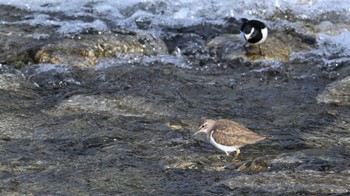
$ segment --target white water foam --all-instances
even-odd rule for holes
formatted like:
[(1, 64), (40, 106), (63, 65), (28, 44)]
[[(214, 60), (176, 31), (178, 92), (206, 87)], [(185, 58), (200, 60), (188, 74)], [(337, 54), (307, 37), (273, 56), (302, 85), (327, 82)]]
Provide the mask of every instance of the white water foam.
[[(31, 20), (23, 20), (33, 25), (37, 24), (58, 25), (62, 27), (59, 33), (70, 33), (75, 32), (79, 33), (83, 28), (96, 28), (96, 30), (107, 30), (106, 25), (101, 19), (112, 21), (119, 25), (126, 25), (132, 28), (136, 26), (129, 23), (134, 23), (137, 18), (144, 17), (150, 17), (154, 26), (162, 26), (191, 25), (203, 22), (222, 23), (225, 17), (232, 17), (239, 18), (243, 17), (252, 18), (259, 18), (273, 25), (270, 26), (278, 28), (279, 24), (283, 26), (286, 22), (291, 24), (301, 20), (314, 20), (316, 24), (331, 20), (340, 20), (347, 25), (341, 27), (345, 29), (350, 26), (350, 1), (338, 0), (241, 0), (237, 1), (227, 0), (190, 0), (130, 0), (126, 1), (122, 0), (117, 1), (111, 0), (43, 0), (0, 0), (0, 4), (15, 6), (22, 9), (39, 12), (46, 12), (41, 14), (35, 14)], [(76, 21), (67, 20), (75, 24), (68, 27), (67, 22), (55, 18), (48, 17), (49, 12), (61, 12), (68, 16), (78, 17)], [(80, 21), (78, 16), (88, 16), (97, 19), (92, 22)], [(289, 17), (293, 17), (294, 22), (288, 21)], [(322, 25), (320, 31), (322, 32)]]

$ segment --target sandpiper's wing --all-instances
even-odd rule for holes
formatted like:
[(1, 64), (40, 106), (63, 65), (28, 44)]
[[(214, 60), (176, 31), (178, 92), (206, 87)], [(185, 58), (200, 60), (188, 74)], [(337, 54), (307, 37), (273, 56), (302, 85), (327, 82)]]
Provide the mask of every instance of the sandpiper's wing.
[(261, 136), (251, 131), (247, 128), (240, 124), (230, 120), (226, 120), (222, 119), (217, 121), (216, 121), (215, 125), (213, 129), (213, 138), (214, 136), (216, 142), (224, 144), (231, 146), (239, 146), (243, 145), (256, 143), (256, 142), (264, 139), (267, 137)]

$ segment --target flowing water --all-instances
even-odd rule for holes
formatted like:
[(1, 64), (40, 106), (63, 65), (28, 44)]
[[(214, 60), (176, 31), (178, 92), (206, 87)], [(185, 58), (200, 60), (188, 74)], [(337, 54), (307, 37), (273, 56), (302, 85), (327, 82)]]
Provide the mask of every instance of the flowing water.
[[(343, 89), (345, 96), (336, 104), (323, 101), (322, 94), (329, 84), (349, 76), (350, 4), (345, 1), (302, 0), (282, 1), (187, 1), (183, 0), (169, 1), (114, 1), (108, 0), (90, 1), (74, 0), (68, 1), (38, 0), (33, 1), (1, 0), (0, 29), (1, 47), (0, 86), (0, 193), (4, 195), (146, 195), (180, 195), (185, 194), (206, 195), (337, 194), (350, 193), (350, 111), (347, 91)], [(211, 145), (204, 135), (192, 136), (202, 118), (225, 118), (234, 120), (260, 134), (269, 136), (265, 141), (243, 147), (238, 157), (228, 156)], [(267, 23), (271, 35), (263, 46), (264, 56), (246, 56), (238, 39), (240, 17), (257, 18)]]

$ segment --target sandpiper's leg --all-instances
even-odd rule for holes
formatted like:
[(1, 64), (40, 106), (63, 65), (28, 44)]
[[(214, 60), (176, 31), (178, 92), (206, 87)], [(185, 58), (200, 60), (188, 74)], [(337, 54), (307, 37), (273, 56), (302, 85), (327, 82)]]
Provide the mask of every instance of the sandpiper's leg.
[(237, 158), (240, 153), (240, 149), (237, 149), (236, 152), (236, 156)]
[(230, 155), (228, 151), (225, 151), (226, 155), (229, 156)]

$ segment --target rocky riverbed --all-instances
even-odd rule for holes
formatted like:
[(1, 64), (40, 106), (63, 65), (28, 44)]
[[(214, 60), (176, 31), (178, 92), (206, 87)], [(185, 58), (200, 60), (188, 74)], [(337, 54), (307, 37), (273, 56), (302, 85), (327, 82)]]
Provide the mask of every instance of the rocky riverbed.
[[(82, 11), (75, 7), (76, 0), (66, 12), (53, 2), (24, 6), (13, 1), (0, 4), (0, 98), (0, 193), (4, 195), (117, 195), (174, 195), (191, 194), (195, 195), (288, 194), (345, 194), (350, 192), (350, 68), (349, 49), (343, 46), (349, 36), (350, 21), (340, 15), (337, 7), (316, 15), (311, 10), (308, 17), (299, 15), (297, 10), (284, 9), (259, 15), (252, 7), (251, 17), (259, 17), (266, 22), (270, 29), (268, 41), (263, 46), (264, 55), (246, 55), (239, 38), (239, 16), (219, 16), (225, 6), (217, 3), (211, 7), (219, 15), (217, 19), (203, 13), (207, 7), (197, 11), (196, 17), (204, 15), (199, 22), (186, 23), (164, 22), (163, 18), (176, 15), (188, 5), (181, 1), (156, 1), (131, 3), (118, 10), (116, 5), (108, 1), (92, 2), (84, 4)], [(260, 134), (269, 136), (267, 140), (241, 148), (239, 157), (227, 156), (211, 145), (204, 135), (192, 136), (202, 118), (225, 118), (234, 120)], [(296, 1), (295, 6), (305, 8), (305, 2)]]

